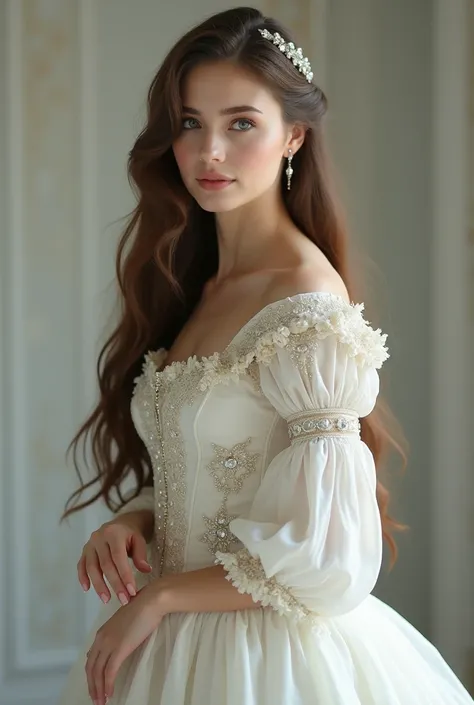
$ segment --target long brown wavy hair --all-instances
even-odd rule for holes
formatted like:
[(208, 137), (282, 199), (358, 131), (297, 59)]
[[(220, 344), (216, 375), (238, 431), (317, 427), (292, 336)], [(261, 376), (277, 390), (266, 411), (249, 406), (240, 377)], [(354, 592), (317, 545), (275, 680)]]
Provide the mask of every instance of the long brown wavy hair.
[[(215, 15), (184, 35), (170, 51), (148, 89), (147, 120), (129, 155), (128, 167), (129, 180), (138, 201), (119, 242), (116, 264), (121, 309), (118, 323), (99, 354), (97, 369), (100, 396), (97, 405), (71, 442), (68, 452), (73, 449), (74, 463), (81, 485), (68, 499), (61, 520), (102, 498), (113, 512), (125, 503), (119, 487), (127, 475), (134, 473), (138, 492), (153, 484), (150, 458), (133, 425), (130, 404), (135, 379), (140, 373), (144, 355), (149, 350), (163, 347), (169, 349), (199, 300), (206, 282), (217, 272), (218, 256), (215, 215), (201, 209), (184, 186), (171, 146), (182, 130), (181, 86), (188, 73), (201, 62), (230, 61), (249, 70), (270, 89), (281, 105), (287, 124), (301, 123), (307, 127), (305, 141), (293, 159), (294, 172), (291, 192), (285, 188), (282, 175), (282, 194), (289, 214), (296, 225), (325, 255), (343, 279), (352, 300), (356, 300), (348, 269), (347, 228), (342, 206), (338, 202), (323, 133), (323, 121), (328, 105), (323, 91), (305, 78), (281, 52), (258, 32), (259, 28), (279, 33), (287, 40), (291, 39), (289, 31), (276, 21), (251, 8), (237, 8)], [(362, 438), (373, 453), (378, 476), (390, 449), (399, 452), (406, 466), (406, 441), (395, 418), (380, 396), (374, 411), (361, 420)], [(389, 493), (378, 478), (377, 495), (384, 536), (390, 548), (393, 565), (398, 554), (392, 531), (406, 528), (388, 515)], [(79, 444), (85, 451), (89, 441), (91, 446), (96, 476), (87, 483), (82, 480), (77, 457)], [(77, 502), (84, 490), (96, 486), (95, 494), (86, 501)], [(114, 491), (119, 495), (119, 505), (111, 498)]]

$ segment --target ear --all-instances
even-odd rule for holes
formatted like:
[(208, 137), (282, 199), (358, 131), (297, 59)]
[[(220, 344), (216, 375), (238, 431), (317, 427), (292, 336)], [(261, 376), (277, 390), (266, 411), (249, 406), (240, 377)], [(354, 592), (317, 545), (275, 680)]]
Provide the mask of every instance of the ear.
[(306, 133), (306, 129), (303, 125), (299, 124), (295, 124), (291, 129), (289, 133), (286, 145), (285, 155), (284, 156), (288, 157), (288, 151), (291, 149), (293, 155), (295, 155), (302, 145), (304, 141)]

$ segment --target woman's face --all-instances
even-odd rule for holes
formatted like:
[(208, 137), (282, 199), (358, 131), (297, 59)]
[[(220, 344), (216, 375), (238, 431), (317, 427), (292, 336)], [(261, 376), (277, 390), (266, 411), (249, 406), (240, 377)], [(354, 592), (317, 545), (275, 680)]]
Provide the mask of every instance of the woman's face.
[(172, 146), (183, 181), (190, 193), (204, 210), (215, 212), (230, 211), (251, 201), (272, 188), (279, 188), (279, 176), (283, 158), (286, 154), (291, 131), (282, 118), (281, 108), (268, 89), (249, 73), (229, 63), (221, 62), (201, 65), (192, 70), (184, 83), (182, 97), (183, 112), (182, 131)]

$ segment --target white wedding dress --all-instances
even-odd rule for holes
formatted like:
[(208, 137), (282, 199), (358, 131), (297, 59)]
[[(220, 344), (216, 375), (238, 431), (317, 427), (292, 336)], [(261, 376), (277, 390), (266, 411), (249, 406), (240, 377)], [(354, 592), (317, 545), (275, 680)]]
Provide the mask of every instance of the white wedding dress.
[[(167, 615), (155, 632), (122, 664), (109, 705), (466, 705), (474, 702), (434, 646), (396, 612), (371, 594), (382, 566), (382, 531), (376, 496), (376, 476), (372, 453), (360, 437), (359, 418), (372, 412), (379, 390), (378, 370), (387, 358), (386, 336), (363, 320), (363, 304), (350, 304), (330, 293), (316, 292), (292, 296), (265, 307), (243, 327), (223, 353), (164, 366), (165, 350), (147, 354), (142, 375), (138, 378), (131, 406), (135, 426), (150, 454), (154, 469), (154, 490), (145, 490), (120, 511), (146, 506), (155, 510), (155, 537), (150, 549), (153, 575), (136, 574), (139, 587), (163, 574), (200, 569), (218, 562), (226, 568), (228, 581), (263, 604), (260, 608), (221, 613), (178, 613)], [(85, 656), (99, 626), (121, 607), (115, 596), (101, 611), (63, 690), (62, 705), (90, 705), (84, 668)]]

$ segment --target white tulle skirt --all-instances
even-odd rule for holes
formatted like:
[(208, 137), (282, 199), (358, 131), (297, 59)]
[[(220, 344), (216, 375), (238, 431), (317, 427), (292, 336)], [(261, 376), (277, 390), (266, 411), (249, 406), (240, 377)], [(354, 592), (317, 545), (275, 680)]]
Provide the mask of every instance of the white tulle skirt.
[[(362, 605), (346, 615), (328, 620), (319, 631), (311, 630), (309, 626), (291, 621), (268, 607), (227, 613), (178, 613), (165, 616), (158, 628), (123, 664), (116, 680), (114, 696), (109, 705), (466, 705), (474, 702), (435, 647), (394, 610), (373, 596), (369, 596)], [(86, 652), (94, 640), (97, 629), (121, 606), (115, 597), (102, 607), (81, 654), (68, 676), (59, 705), (91, 705), (84, 668)]]

